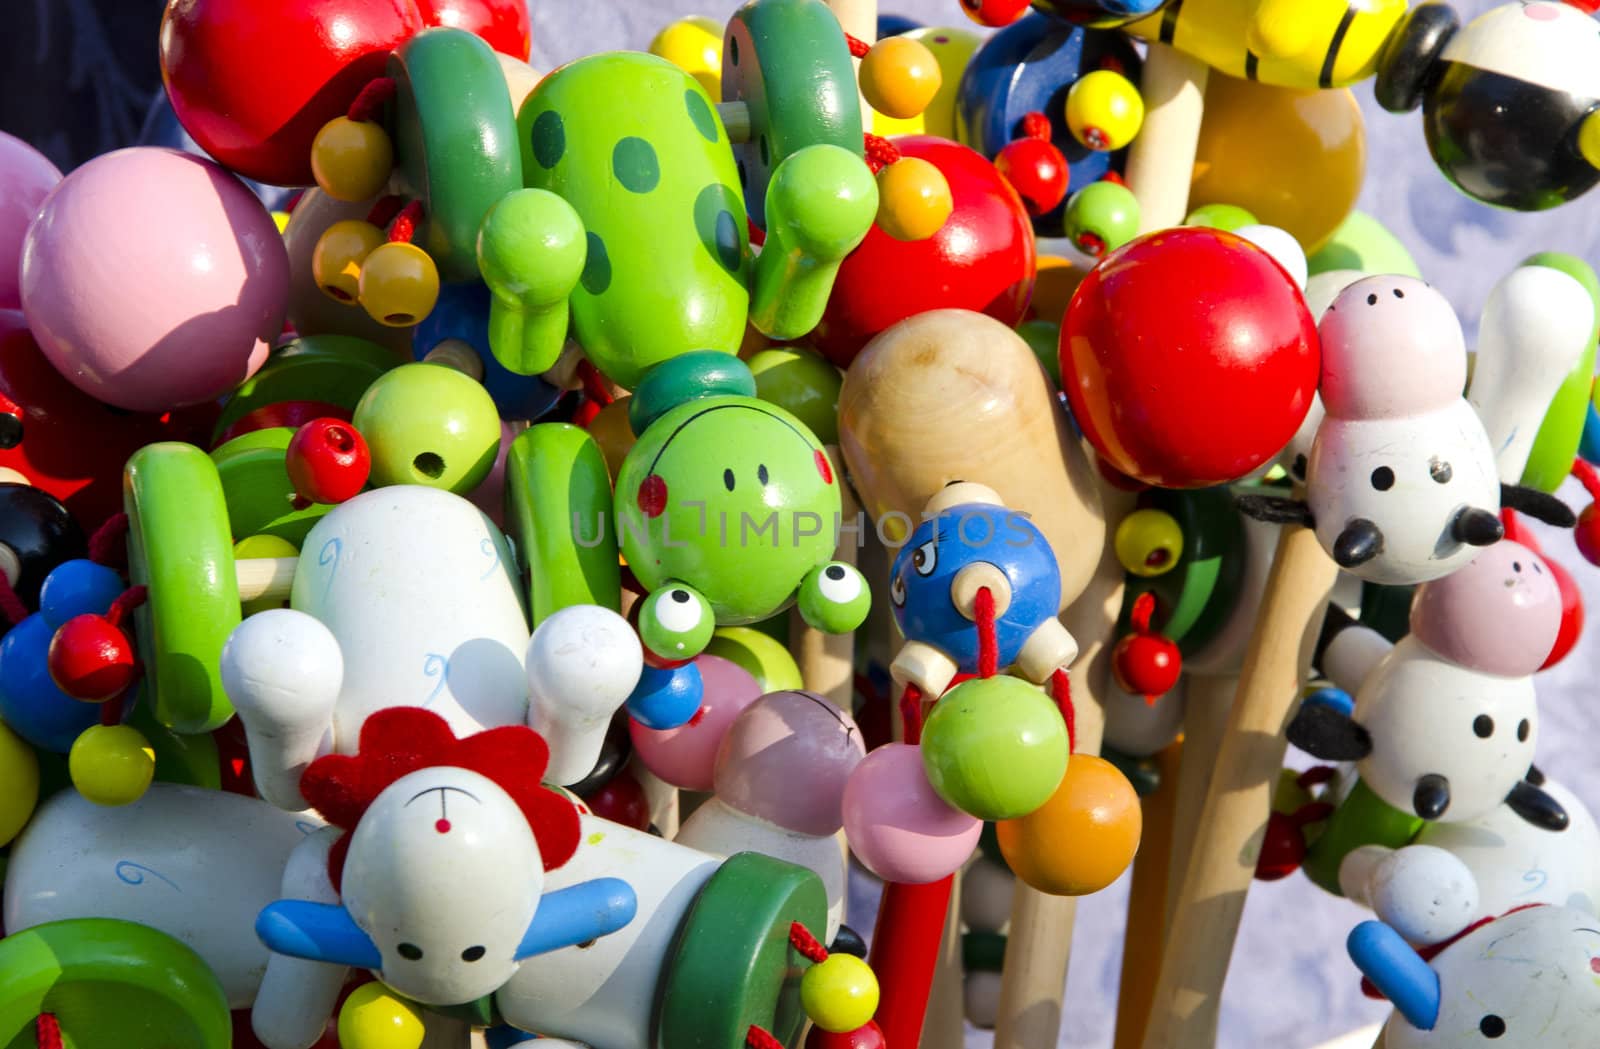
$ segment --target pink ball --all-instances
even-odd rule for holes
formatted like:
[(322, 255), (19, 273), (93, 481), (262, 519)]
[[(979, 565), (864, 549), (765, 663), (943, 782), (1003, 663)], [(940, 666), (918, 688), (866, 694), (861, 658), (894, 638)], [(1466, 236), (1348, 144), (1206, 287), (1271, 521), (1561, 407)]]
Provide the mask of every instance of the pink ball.
[(694, 661), (700, 670), (704, 689), (701, 709), (689, 723), (675, 729), (655, 730), (642, 727), (634, 718), (627, 719), (635, 752), (648, 769), (664, 782), (688, 790), (711, 792), (714, 787), (714, 772), (717, 752), (729, 727), (742, 711), (761, 697), (761, 686), (746, 670), (731, 661), (705, 653)]
[(256, 372), (282, 331), (289, 268), (283, 241), (269, 213), (241, 182), (215, 163), (166, 148), (131, 148), (97, 157), (68, 176), (46, 199), (23, 244), (21, 302), (36, 342), (60, 373), (92, 397), (128, 410), (158, 412), (219, 398)]
[(1553, 647), (1562, 622), (1562, 602), (1557, 580), (1542, 559), (1526, 546), (1506, 539), (1483, 549), (1468, 565), (1443, 578), (1426, 583), (1417, 589), (1410, 612), (1410, 630), (1423, 645), (1446, 660), (1479, 672), (1506, 677), (1524, 677), (1539, 671)]
[(935, 791), (925, 775), (920, 748), (905, 743), (891, 743), (878, 747), (860, 763), (845, 785), (843, 804), (844, 828), (852, 851), (863, 864), (885, 881), (919, 885), (937, 881), (957, 871), (977, 847), (983, 822), (948, 805)]
[(1341, 419), (1403, 418), (1447, 407), (1462, 397), (1466, 380), (1467, 352), (1460, 323), (1451, 305), (1441, 294), (1420, 280), (1402, 276), (1373, 276), (1347, 286), (1324, 314), (1318, 329), (1322, 348), (1320, 393), (1328, 414)]
[(818, 836), (835, 835), (841, 827), (844, 783), (866, 755), (861, 733), (851, 716), (820, 695), (803, 691), (783, 691), (767, 694), (741, 712), (724, 737), (716, 757), (715, 789), (719, 799), (730, 807), (794, 832)]
[(22, 140), (0, 131), (0, 309), (20, 309), (19, 272), (24, 238), (43, 200), (63, 177), (49, 160)]

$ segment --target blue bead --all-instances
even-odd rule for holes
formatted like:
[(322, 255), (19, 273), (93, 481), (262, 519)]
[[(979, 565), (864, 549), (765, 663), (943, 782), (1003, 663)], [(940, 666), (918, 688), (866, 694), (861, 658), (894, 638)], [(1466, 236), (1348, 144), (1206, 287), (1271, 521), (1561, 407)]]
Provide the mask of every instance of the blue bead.
[(414, 330), (412, 353), (419, 362), (442, 342), (451, 339), (461, 340), (476, 350), (484, 368), (482, 384), (494, 401), (502, 419), (534, 421), (547, 413), (561, 397), (562, 390), (534, 376), (516, 375), (501, 365), (490, 350), (488, 335), (490, 292), (482, 282), (443, 285), (434, 309)]
[(104, 614), (125, 588), (120, 576), (114, 570), (85, 559), (74, 559), (58, 565), (45, 579), (40, 593), (40, 613), (51, 627), (58, 628), (71, 618), (86, 614)]
[(922, 27), (922, 23), (905, 16), (893, 14), (879, 14), (877, 21), (877, 35), (879, 39), (901, 35)]
[(703, 681), (698, 667), (692, 662), (669, 670), (646, 666), (634, 691), (627, 702), (628, 711), (633, 718), (646, 728), (657, 730), (677, 728), (691, 720), (700, 708), (703, 697)]
[(1326, 706), (1346, 717), (1353, 716), (1354, 700), (1347, 691), (1331, 686), (1317, 689), (1307, 694), (1303, 700), (1303, 704), (1314, 704)]
[(55, 631), (38, 613), (27, 617), (0, 640), (0, 720), (33, 745), (60, 754), (69, 752), (73, 743), (84, 730), (99, 723), (99, 705), (77, 701), (58, 689), (48, 672), (47, 653)]
[(512, 1049), (517, 1046), (532, 1046), (539, 1040), (536, 1036), (509, 1026), (503, 1025), (488, 1029), (483, 1033), (487, 1049)]

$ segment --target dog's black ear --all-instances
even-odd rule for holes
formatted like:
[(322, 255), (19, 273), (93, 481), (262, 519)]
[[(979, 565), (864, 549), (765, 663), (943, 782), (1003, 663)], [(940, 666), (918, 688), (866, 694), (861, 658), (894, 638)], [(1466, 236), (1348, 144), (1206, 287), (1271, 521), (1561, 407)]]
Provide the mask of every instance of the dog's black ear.
[(1526, 779), (1518, 782), (1507, 797), (1506, 804), (1520, 817), (1532, 825), (1553, 832), (1565, 830), (1569, 823), (1569, 817), (1563, 806), (1557, 800), (1540, 788)]
[(1241, 513), (1256, 520), (1274, 524), (1298, 524), (1310, 528), (1316, 525), (1307, 504), (1303, 501), (1277, 496), (1253, 495), (1240, 495), (1236, 500), (1237, 507)]
[(1518, 485), (1501, 484), (1501, 506), (1518, 511), (1549, 525), (1565, 528), (1575, 527), (1577, 517), (1566, 503), (1554, 496), (1530, 487)]
[(1414, 789), (1413, 798), (1413, 810), (1418, 817), (1428, 820), (1438, 820), (1447, 810), (1451, 800), (1450, 784), (1447, 778), (1439, 774), (1430, 773), (1420, 777)]
[(1320, 759), (1341, 762), (1362, 760), (1372, 752), (1372, 740), (1368, 731), (1348, 715), (1324, 703), (1310, 702), (1302, 705), (1287, 728), (1287, 740), (1298, 748)]

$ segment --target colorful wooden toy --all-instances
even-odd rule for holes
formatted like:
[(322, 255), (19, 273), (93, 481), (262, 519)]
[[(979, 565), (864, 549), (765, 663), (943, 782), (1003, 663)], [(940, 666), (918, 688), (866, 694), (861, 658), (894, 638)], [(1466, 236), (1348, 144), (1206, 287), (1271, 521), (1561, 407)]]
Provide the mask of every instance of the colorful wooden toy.
[(904, 743), (888, 743), (874, 749), (856, 768), (846, 783), (843, 799), (844, 828), (852, 852), (863, 865), (887, 882), (914, 885), (937, 883), (957, 870), (970, 858), (984, 827), (982, 821), (945, 801), (929, 782), (920, 747)]
[(0, 199), (5, 203), (0, 208), (0, 309), (13, 310), (20, 308), (20, 268), (24, 238), (43, 200), (61, 180), (61, 173), (39, 152), (21, 140), (9, 134), (0, 134)]
[[(911, 28), (901, 35), (920, 43), (932, 54), (940, 69), (940, 86), (930, 102), (918, 115), (904, 120), (896, 120), (874, 112), (871, 131), (885, 137), (925, 134), (955, 140), (955, 113), (960, 86), (968, 63), (983, 41), (978, 35), (966, 29), (944, 26)], [(880, 37), (890, 35), (880, 31)]]
[(769, 692), (784, 691), (766, 688), (739, 663), (712, 653), (719, 647), (715, 641), (695, 660), (703, 685), (702, 703), (690, 722), (676, 728), (661, 730), (648, 729), (632, 718), (628, 722), (628, 731), (638, 758), (653, 775), (676, 787), (706, 793), (714, 791), (718, 753), (729, 727), (745, 709)]
[(1168, 0), (1033, 0), (1034, 9), (1073, 24), (1103, 29), (1120, 26), (1139, 19), (1165, 6)]

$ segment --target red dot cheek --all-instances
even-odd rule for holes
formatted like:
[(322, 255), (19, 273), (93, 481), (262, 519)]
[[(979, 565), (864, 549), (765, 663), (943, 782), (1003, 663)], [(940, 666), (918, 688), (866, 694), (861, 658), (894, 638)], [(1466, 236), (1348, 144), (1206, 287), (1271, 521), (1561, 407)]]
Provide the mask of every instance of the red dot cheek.
[(437, 832), (442, 834), (450, 832), (451, 827), (451, 823), (446, 819), (442, 818), (436, 821), (435, 826)]
[(1590, 959), (1590, 965), (1591, 971), (1600, 974), (1600, 957)]
[(637, 497), (640, 510), (650, 519), (662, 515), (666, 506), (668, 494), (666, 482), (659, 475), (651, 474), (641, 483)]
[(833, 473), (830, 462), (827, 456), (824, 452), (819, 450), (814, 452), (814, 461), (820, 475), (826, 484), (833, 484)]

